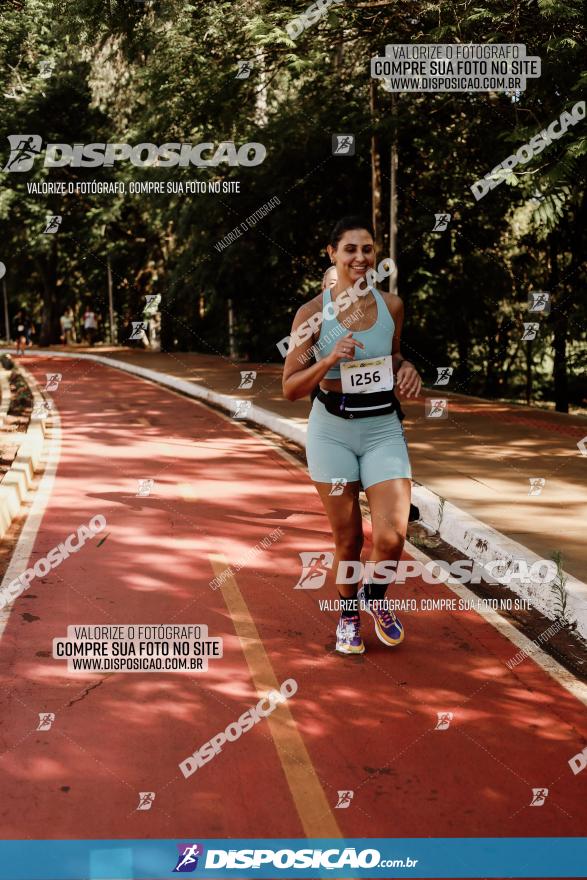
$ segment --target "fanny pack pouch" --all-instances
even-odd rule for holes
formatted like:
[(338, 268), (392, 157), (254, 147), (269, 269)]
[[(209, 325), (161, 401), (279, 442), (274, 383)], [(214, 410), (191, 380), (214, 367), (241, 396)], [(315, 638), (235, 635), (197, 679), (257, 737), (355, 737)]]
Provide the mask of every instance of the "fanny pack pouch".
[(394, 391), (388, 391), (360, 394), (345, 394), (333, 391), (325, 392), (320, 388), (317, 395), (318, 399), (323, 403), (329, 413), (344, 419), (365, 418), (380, 415), (385, 415), (397, 412), (401, 422), (405, 417)]

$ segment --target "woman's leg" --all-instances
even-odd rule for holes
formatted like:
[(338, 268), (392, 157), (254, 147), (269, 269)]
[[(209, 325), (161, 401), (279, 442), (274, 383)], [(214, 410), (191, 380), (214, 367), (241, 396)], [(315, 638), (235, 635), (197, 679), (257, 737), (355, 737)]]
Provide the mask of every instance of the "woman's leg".
[(358, 576), (354, 583), (343, 583), (337, 579), (339, 562), (359, 562), (363, 541), (362, 520), (358, 497), (359, 491), (359, 464), (355, 449), (358, 430), (351, 424), (327, 412), (322, 402), (315, 398), (309, 421), (306, 442), (306, 452), (310, 474), (319, 494), (329, 521), (335, 546), (334, 567), (334, 577), (340, 597), (345, 600), (336, 633), (336, 651), (346, 654), (360, 654), (364, 652), (364, 646), (360, 634), (360, 621), (357, 598)]
[(402, 553), (407, 531), (411, 491), (411, 480), (398, 478), (384, 481), (371, 486), (366, 491), (370, 509), (372, 525), (373, 545), (371, 556), (374, 563), (386, 560), (399, 560)]
[(333, 568), (337, 590), (342, 598), (353, 598), (357, 596), (358, 583), (349, 584), (336, 582), (339, 561), (359, 562), (364, 539), (362, 525), (362, 518), (359, 503), (359, 493), (360, 485), (359, 481), (347, 483), (341, 495), (331, 495), (332, 483), (313, 482), (319, 494), (329, 520), (335, 545), (335, 554)]
[[(370, 507), (372, 523), (373, 546), (369, 562), (396, 561), (400, 559), (403, 549), (406, 535), (410, 505), (411, 481), (406, 478), (396, 478), (377, 483), (367, 488), (366, 492)], [(364, 608), (374, 620), (376, 634), (381, 642), (389, 646), (396, 646), (404, 640), (403, 626), (394, 614), (389, 612), (382, 601), (384, 597), (389, 581), (366, 579), (360, 597), (364, 602)]]
[(334, 576), (340, 597), (343, 602), (336, 632), (336, 651), (345, 654), (363, 654), (365, 649), (360, 632), (360, 620), (357, 597), (358, 583), (343, 583), (337, 580), (339, 562), (359, 562), (363, 541), (362, 519), (358, 500), (359, 482), (355, 481), (347, 483), (341, 495), (331, 495), (332, 483), (314, 482), (319, 493), (330, 523), (335, 544), (334, 569)]

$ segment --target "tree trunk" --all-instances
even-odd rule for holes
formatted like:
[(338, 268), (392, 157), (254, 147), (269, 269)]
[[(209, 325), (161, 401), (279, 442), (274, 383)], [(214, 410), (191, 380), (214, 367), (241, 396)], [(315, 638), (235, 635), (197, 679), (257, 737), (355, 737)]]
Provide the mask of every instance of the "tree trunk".
[[(554, 358), (553, 374), (554, 386), (555, 409), (559, 412), (568, 413), (569, 409), (567, 365), (567, 350), (568, 318), (563, 312), (555, 309), (553, 322), (554, 336), (553, 340)], [(553, 233), (550, 238), (550, 288), (553, 292), (557, 287), (559, 280), (557, 252), (557, 237)], [(555, 306), (554, 301), (550, 305)]]
[(371, 129), (372, 133), (371, 140), (372, 213), (372, 220), (375, 236), (375, 249), (378, 260), (384, 257), (383, 249), (384, 245), (383, 232), (382, 199), (380, 136), (378, 132), (378, 106), (377, 83), (375, 79), (370, 78), (370, 97)]
[(533, 348), (532, 341), (527, 341), (526, 346), (526, 388), (525, 393), (526, 399), (526, 403), (529, 407), (532, 401), (533, 387), (533, 360), (532, 356), (533, 352)]
[(555, 409), (559, 412), (568, 413), (569, 409), (567, 365), (567, 344), (568, 322), (567, 317), (561, 314), (557, 319), (554, 326), (554, 338), (553, 342), (554, 354), (554, 367), (553, 371), (554, 383)]
[(470, 352), (470, 331), (465, 321), (461, 319), (457, 321), (456, 329), (459, 364), (456, 378), (460, 381), (468, 380), (470, 377), (469, 358)]
[[(392, 108), (391, 112), (393, 121), (391, 150), (390, 161), (390, 225), (389, 256), (396, 264), (397, 252), (397, 222), (398, 210), (397, 187), (398, 159), (397, 136), (397, 114), (396, 97), (393, 93), (391, 96)], [(389, 289), (390, 293), (397, 293), (398, 272), (396, 271), (389, 277)]]
[(51, 244), (49, 253), (40, 266), (43, 283), (43, 302), (40, 334), (37, 342), (41, 345), (47, 345), (59, 342), (60, 338), (60, 325), (59, 320), (63, 304), (59, 301), (57, 289), (57, 274), (58, 258), (57, 233), (51, 236)]
[(496, 367), (496, 350), (498, 342), (498, 333), (497, 328), (492, 328), (489, 333), (488, 338), (487, 365), (485, 380), (485, 385), (484, 396), (491, 397), (497, 396), (497, 387), (498, 385)]

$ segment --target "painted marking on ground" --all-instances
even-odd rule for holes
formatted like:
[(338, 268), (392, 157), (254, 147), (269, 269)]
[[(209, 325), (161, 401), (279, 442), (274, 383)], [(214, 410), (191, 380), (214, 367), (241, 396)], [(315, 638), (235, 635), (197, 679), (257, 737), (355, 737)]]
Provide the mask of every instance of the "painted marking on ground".
[[(301, 821), (308, 838), (339, 838), (343, 836), (335, 819), (308, 752), (287, 704), (282, 704), (267, 719), (272, 737)], [(221, 591), (230, 614), (255, 686), (260, 697), (272, 689), (279, 690), (280, 686), (253, 619), (234, 577), (230, 574), (224, 581)], [(229, 568), (229, 563), (221, 556), (211, 555), (210, 560), (215, 576), (219, 576)]]
[[(10, 583), (26, 570), (43, 517), (52, 493), (60, 455), (61, 439), (60, 417), (57, 410), (54, 406), (51, 411), (50, 440), (46, 437), (44, 449), (45, 467), (42, 477), (34, 495), (34, 499), (12, 555), (10, 562), (0, 585), (0, 590), (4, 590)], [(33, 402), (38, 403), (44, 399), (34, 378), (24, 367), (19, 366), (33, 393)], [(0, 610), (0, 640), (4, 632), (14, 604), (13, 602)]]

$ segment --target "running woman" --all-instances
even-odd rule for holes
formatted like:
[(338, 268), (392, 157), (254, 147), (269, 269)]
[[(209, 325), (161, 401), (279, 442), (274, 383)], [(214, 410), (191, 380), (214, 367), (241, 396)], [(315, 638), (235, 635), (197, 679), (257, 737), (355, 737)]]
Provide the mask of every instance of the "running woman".
[[(417, 397), (422, 385), (417, 371), (401, 354), (400, 341), (404, 311), (401, 299), (396, 294), (382, 293), (366, 283), (365, 275), (376, 263), (371, 225), (359, 217), (345, 217), (334, 226), (327, 249), (339, 280), (299, 309), (292, 324), (292, 343), (284, 365), (283, 395), (291, 401), (307, 396), (318, 383), (321, 387), (312, 407), (308, 424), (306, 450), (310, 475), (319, 494), (332, 529), (335, 546), (334, 571), (338, 573), (339, 561), (359, 563), (364, 540), (358, 490), (363, 485), (372, 515), (372, 563), (400, 560), (406, 536), (411, 494), (411, 469), (401, 421), (403, 415), (391, 386), (397, 389), (405, 398)], [(336, 651), (347, 654), (362, 654), (365, 649), (361, 636), (359, 608), (363, 606), (373, 619), (377, 636), (387, 646), (397, 646), (404, 638), (404, 628), (396, 616), (382, 607), (387, 584), (378, 578), (376, 583), (365, 579), (361, 586), (336, 580), (342, 609), (336, 632)], [(354, 389), (384, 386), (381, 390), (360, 393)], [(360, 291), (354, 302), (347, 291)], [(307, 331), (308, 325), (315, 328), (311, 336)], [(343, 485), (342, 494), (333, 490)], [(313, 353), (316, 362), (308, 366)], [(363, 364), (375, 358), (379, 363)]]

